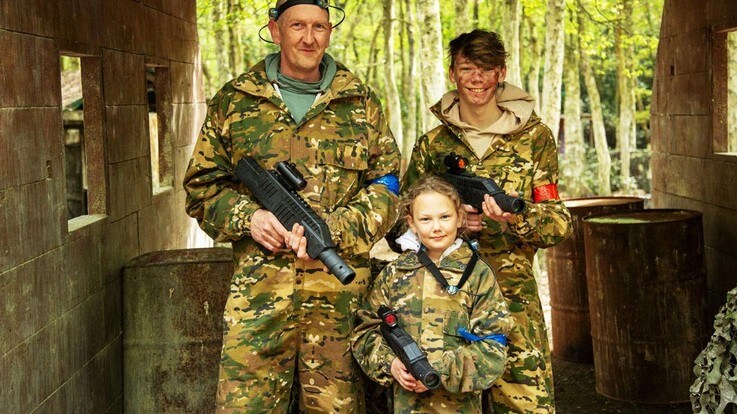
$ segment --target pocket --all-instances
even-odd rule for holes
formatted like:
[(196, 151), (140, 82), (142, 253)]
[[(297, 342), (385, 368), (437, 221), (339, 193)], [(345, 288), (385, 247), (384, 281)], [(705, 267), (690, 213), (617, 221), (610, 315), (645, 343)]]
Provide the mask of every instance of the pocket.
[(337, 207), (345, 206), (348, 202), (362, 187), (364, 173), (368, 168), (369, 152), (364, 140), (360, 139), (347, 141), (329, 140), (320, 141), (317, 151), (316, 160), (321, 172), (324, 188), (321, 195), (321, 205), (330, 211)]
[(467, 314), (457, 311), (449, 311), (445, 313), (445, 322), (443, 330), (443, 346), (445, 350), (452, 350), (466, 344), (466, 341), (458, 334), (458, 330), (461, 328), (469, 329), (469, 319)]

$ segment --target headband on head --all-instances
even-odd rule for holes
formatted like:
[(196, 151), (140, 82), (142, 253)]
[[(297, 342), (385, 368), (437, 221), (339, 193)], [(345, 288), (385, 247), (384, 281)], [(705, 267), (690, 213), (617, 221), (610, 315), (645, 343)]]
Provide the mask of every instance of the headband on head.
[[(329, 8), (336, 9), (342, 13), (340, 20), (331, 27), (336, 28), (344, 21), (346, 15), (345, 11), (340, 6), (333, 6), (329, 4), (328, 0), (287, 0), (278, 7), (270, 8), (268, 12), (270, 20), (277, 21), (280, 16), (289, 8), (293, 6), (302, 4), (315, 5), (325, 10), (329, 14)], [(257, 34), (262, 41), (269, 43), (273, 43), (273, 42), (263, 37), (262, 32), (268, 25), (263, 25)]]
[(340, 25), (345, 18), (345, 12), (341, 7), (329, 5), (328, 0), (286, 0), (284, 3), (277, 7), (269, 9), (269, 19), (275, 21), (289, 8), (296, 5), (306, 4), (309, 5), (315, 5), (325, 10), (329, 15), (329, 8), (335, 9), (341, 12), (342, 16), (339, 22), (333, 26), (334, 28)]

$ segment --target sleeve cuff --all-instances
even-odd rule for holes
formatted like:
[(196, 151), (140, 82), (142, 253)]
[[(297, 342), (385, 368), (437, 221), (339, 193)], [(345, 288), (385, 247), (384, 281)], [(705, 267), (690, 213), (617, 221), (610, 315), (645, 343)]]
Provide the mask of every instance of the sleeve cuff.
[(245, 196), (241, 196), (235, 206), (233, 214), (234, 226), (236, 230), (246, 236), (251, 236), (250, 228), (252, 216), (260, 207)]

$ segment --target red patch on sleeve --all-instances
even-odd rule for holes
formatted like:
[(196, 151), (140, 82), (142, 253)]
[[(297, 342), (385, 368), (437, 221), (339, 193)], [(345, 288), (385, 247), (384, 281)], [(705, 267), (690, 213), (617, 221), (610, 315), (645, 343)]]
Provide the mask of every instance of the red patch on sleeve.
[(557, 184), (548, 184), (543, 186), (534, 188), (533, 193), (533, 198), (535, 203), (548, 200), (559, 200), (559, 195), (558, 191)]

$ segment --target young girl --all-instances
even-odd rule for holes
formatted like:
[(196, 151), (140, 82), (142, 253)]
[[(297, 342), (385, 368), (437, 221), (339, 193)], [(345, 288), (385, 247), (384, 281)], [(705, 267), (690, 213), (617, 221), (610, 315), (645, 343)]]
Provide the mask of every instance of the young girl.
[[(440, 177), (431, 176), (417, 182), (405, 195), (400, 211), (407, 221), (415, 245), (386, 267), (376, 279), (367, 299), (357, 315), (358, 321), (351, 343), (354, 356), (366, 374), (381, 385), (393, 387), (394, 413), (482, 413), (481, 395), (504, 371), (506, 351), (505, 333), (512, 327), (509, 312), (492, 270), (458, 234), (464, 218), (461, 200), (454, 188)], [(413, 377), (382, 337), (377, 310), (382, 304), (395, 310), (399, 324), (427, 354), (428, 361), (440, 376), (441, 386), (433, 391)]]

